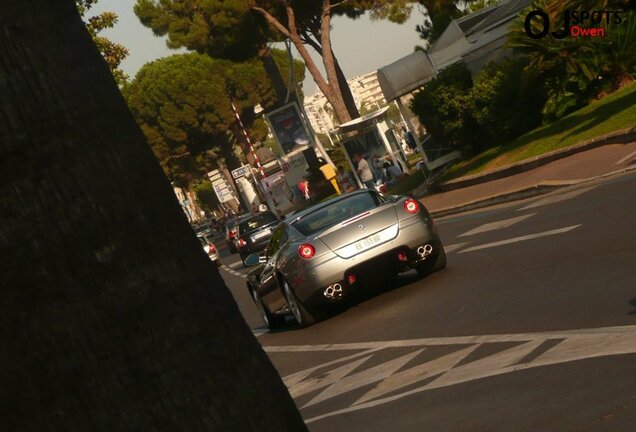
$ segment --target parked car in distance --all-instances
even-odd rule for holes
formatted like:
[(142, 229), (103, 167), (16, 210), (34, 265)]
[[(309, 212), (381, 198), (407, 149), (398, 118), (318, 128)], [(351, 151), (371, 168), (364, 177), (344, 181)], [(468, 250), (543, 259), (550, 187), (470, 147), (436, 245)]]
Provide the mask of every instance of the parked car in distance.
[(225, 225), (225, 240), (228, 247), (231, 253), (237, 253), (237, 244), (236, 239), (238, 232), (237, 227), (240, 221), (253, 216), (250, 214), (244, 214), (228, 220)]
[(198, 224), (197, 224), (193, 227), (197, 235), (202, 235), (208, 237), (213, 237), (215, 234), (215, 225), (213, 220), (207, 220), (203, 222)]
[(274, 230), (281, 221), (272, 212), (268, 211), (255, 214), (251, 217), (243, 220), (238, 224), (236, 241), (239, 255), (245, 266), (245, 259), (248, 255), (262, 251), (265, 249)]
[(300, 326), (308, 326), (322, 318), (329, 309), (330, 304), (340, 302), (354, 292), (388, 279), (392, 275), (412, 269), (424, 276), (446, 267), (446, 254), (430, 214), (420, 202), (409, 196), (384, 196), (374, 191), (364, 189), (328, 200), (297, 213), (281, 222), (271, 237), (264, 256), (253, 254), (244, 259), (247, 265), (258, 265), (246, 278), (247, 287), (263, 319), (271, 329), (283, 324), (284, 316), (291, 313)]
[(212, 262), (219, 266), (220, 264), (220, 259), (218, 251), (212, 241), (206, 236), (202, 235), (197, 236), (202, 246), (204, 251), (208, 256)]

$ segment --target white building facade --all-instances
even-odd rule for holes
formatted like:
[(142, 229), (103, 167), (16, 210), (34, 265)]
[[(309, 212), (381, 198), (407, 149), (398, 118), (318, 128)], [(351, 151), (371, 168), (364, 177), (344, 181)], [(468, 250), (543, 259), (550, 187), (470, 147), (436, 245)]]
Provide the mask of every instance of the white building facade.
[[(362, 110), (373, 111), (387, 104), (378, 81), (376, 70), (353, 78), (347, 81), (358, 109)], [(305, 110), (312, 126), (317, 133), (326, 134), (337, 126), (334, 122), (331, 114), (333, 110), (322, 92), (318, 90), (314, 95), (305, 97), (304, 102)]]

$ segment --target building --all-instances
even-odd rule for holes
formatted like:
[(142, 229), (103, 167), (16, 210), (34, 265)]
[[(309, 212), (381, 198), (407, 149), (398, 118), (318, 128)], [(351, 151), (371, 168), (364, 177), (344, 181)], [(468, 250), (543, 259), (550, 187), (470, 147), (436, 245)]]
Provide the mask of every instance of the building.
[(381, 88), (378, 81), (377, 71), (373, 71), (356, 77), (347, 81), (352, 92), (355, 102), (359, 109), (364, 110), (372, 110), (381, 108), (386, 102)]
[[(356, 106), (361, 110), (376, 110), (387, 104), (377, 78), (377, 72), (373, 71), (353, 78), (348, 81)], [(318, 90), (314, 95), (305, 97), (304, 104), (306, 113), (313, 128), (317, 133), (326, 134), (337, 126), (331, 114), (333, 110), (324, 95)]]
[(304, 102), (305, 112), (312, 127), (316, 133), (324, 134), (328, 134), (330, 130), (334, 130), (334, 123), (330, 114), (331, 108), (326, 106), (328, 103), (322, 92), (319, 91), (312, 96), (305, 97)]

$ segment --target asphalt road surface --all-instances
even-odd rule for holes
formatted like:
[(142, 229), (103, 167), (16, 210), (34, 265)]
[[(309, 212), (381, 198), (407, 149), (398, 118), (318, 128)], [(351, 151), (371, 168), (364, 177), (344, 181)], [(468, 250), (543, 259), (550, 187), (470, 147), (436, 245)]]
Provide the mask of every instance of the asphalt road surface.
[(636, 173), (630, 173), (565, 189), (547, 195), (436, 221), (448, 254), (448, 268), (421, 280), (414, 271), (399, 276), (395, 282), (327, 320), (304, 330), (290, 322), (282, 331), (266, 332), (245, 288), (245, 270), (236, 255), (223, 257), (221, 272), (246, 319), (286, 383), (311, 431), (516, 431), (636, 431)]

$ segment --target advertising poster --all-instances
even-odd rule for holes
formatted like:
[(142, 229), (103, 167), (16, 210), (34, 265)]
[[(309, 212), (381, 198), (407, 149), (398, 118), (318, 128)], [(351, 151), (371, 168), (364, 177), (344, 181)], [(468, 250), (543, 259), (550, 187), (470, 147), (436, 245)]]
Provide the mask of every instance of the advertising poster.
[(305, 148), (311, 144), (310, 134), (300, 114), (300, 112), (296, 103), (290, 103), (267, 114), (265, 116), (269, 123), (275, 138), (285, 154), (301, 149)]
[(348, 159), (352, 166), (357, 179), (360, 180), (356, 171), (357, 167), (354, 156), (358, 154), (366, 160), (372, 173), (374, 182), (376, 182), (382, 178), (382, 166), (385, 160), (386, 155), (390, 153), (375, 127), (372, 128), (353, 137), (345, 140), (341, 143), (346, 153)]

